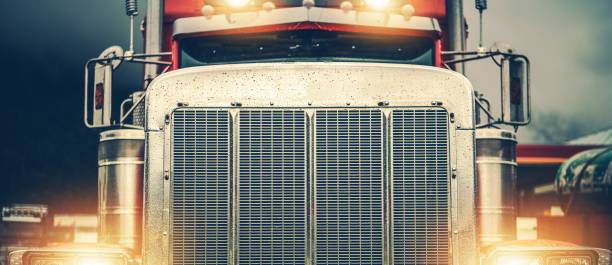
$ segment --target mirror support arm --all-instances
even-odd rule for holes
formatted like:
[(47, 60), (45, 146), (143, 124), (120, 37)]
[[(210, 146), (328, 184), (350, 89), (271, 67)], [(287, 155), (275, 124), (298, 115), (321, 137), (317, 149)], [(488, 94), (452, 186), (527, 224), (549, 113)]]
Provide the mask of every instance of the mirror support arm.
[[(161, 61), (154, 61), (142, 59), (140, 58), (167, 56), (171, 55), (171, 52), (160, 52), (162, 53), (142, 54), (135, 54), (128, 56), (118, 56), (110, 58), (94, 58), (87, 61), (84, 67), (84, 96), (83, 119), (84, 123), (87, 128), (105, 128), (113, 125), (112, 124), (104, 125), (95, 125), (90, 122), (89, 111), (89, 100), (88, 102), (89, 94), (89, 85), (90, 71), (91, 67), (97, 63), (108, 64), (112, 62), (117, 60), (129, 62), (140, 63), (147, 65), (150, 64), (161, 65), (165, 65), (167, 66), (172, 64), (171, 62)], [(122, 123), (126, 117), (120, 117)], [(129, 115), (130, 111), (125, 115)]]
[[(524, 61), (526, 69), (526, 78), (525, 82), (526, 87), (525, 114), (526, 116), (524, 121), (513, 121), (502, 118), (490, 123), (478, 125), (486, 127), (498, 124), (503, 124), (513, 126), (516, 128), (520, 126), (525, 126), (531, 122), (531, 97), (530, 82), (531, 84), (530, 75), (530, 62), (527, 56), (519, 54), (496, 51), (492, 52), (466, 51), (442, 51), (441, 55), (467, 55), (472, 57), (461, 58), (445, 61), (444, 60), (443, 65), (450, 65), (462, 62), (466, 62), (490, 58), (495, 59), (496, 56), (502, 56), (506, 58), (515, 58)], [(492, 117), (491, 113), (487, 111), (486, 114)], [(504, 106), (502, 98), (502, 108)], [(501, 65), (497, 66), (501, 69)]]

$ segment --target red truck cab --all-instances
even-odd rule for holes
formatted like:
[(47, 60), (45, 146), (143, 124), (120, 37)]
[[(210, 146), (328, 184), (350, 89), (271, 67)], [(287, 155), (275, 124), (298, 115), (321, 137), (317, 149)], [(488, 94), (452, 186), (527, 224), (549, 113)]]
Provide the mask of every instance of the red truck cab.
[(238, 7), (226, 1), (182, 0), (166, 0), (164, 6), (163, 50), (172, 50), (172, 69), (212, 64), (258, 61), (366, 61), (400, 63), (436, 66), (442, 66), (441, 50), (445, 49), (444, 39), (445, 15), (445, 0), (391, 1), (380, 0), (362, 1), (326, 1), (314, 3), (298, 1), (262, 1), (258, 0), (242, 1), (244, 6)]

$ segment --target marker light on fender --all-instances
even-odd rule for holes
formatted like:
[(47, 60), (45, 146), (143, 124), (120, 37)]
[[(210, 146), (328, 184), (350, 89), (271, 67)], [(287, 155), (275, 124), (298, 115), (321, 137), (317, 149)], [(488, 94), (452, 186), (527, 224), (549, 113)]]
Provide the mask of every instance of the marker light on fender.
[(415, 8), (411, 5), (409, 4), (405, 4), (405, 5), (401, 7), (400, 12), (405, 18), (407, 20), (408, 20), (412, 17), (415, 12)]

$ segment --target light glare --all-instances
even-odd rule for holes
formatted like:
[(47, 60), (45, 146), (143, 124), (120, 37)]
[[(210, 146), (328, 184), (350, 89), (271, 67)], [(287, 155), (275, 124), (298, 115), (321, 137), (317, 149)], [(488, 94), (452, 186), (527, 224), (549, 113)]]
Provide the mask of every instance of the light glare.
[(80, 265), (113, 265), (115, 264), (111, 261), (106, 259), (100, 258), (95, 258), (91, 257), (89, 258), (82, 258), (78, 260), (77, 264)]
[(498, 261), (498, 265), (545, 265), (540, 262), (540, 261), (538, 257), (528, 256), (502, 256), (504, 257), (500, 257)]
[(227, 0), (229, 5), (236, 8), (244, 7), (251, 1), (249, 0)]
[(370, 7), (376, 9), (382, 9), (388, 7), (390, 3), (390, 0), (365, 0), (366, 4)]

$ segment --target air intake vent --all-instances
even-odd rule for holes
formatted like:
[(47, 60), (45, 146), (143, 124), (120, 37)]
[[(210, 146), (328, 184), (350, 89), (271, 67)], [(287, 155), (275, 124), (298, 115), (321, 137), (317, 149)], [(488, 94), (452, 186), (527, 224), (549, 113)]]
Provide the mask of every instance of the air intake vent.
[(449, 264), (449, 198), (448, 159), (448, 131), (447, 112), (441, 109), (409, 109), (407, 110), (395, 110), (392, 114), (392, 187), (393, 199), (392, 203), (393, 213), (393, 264)]
[(228, 111), (204, 110), (176, 110), (173, 116), (174, 126), (172, 144), (172, 223), (172, 236), (171, 240), (173, 265), (218, 264), (228, 265), (229, 220), (230, 140), (230, 123)]
[(315, 157), (316, 177), (316, 261), (317, 265), (338, 264), (382, 264), (383, 250), (383, 114), (378, 110), (322, 110), (315, 113), (315, 134), (316, 142)]
[(239, 191), (238, 258), (239, 264), (304, 264), (306, 260), (306, 168), (307, 164), (306, 153), (306, 117), (304, 111), (280, 110), (250, 110), (239, 113)]

